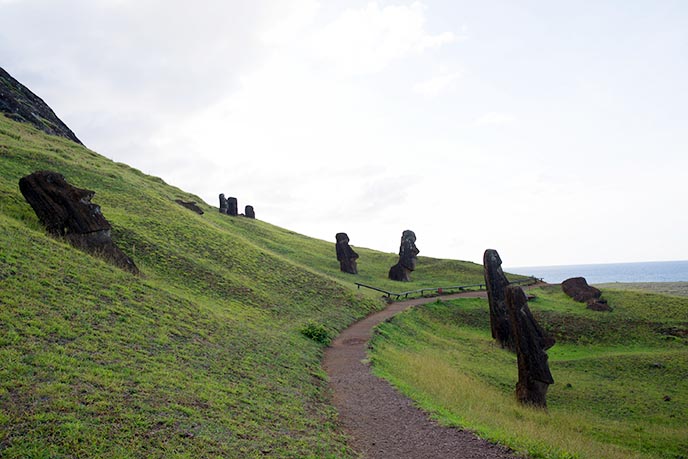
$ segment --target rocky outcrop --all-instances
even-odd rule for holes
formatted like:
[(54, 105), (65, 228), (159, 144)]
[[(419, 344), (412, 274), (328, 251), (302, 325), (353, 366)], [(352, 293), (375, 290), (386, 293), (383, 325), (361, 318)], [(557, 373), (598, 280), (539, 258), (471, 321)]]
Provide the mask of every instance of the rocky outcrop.
[(4, 69), (0, 68), (0, 112), (6, 116), (16, 121), (28, 123), (40, 130), (52, 135), (60, 136), (81, 144), (81, 142), (69, 128), (64, 124), (44, 101), (10, 75)]
[(227, 201), (224, 194), (221, 193), (219, 196), (219, 212), (225, 214), (227, 214), (227, 210), (228, 206)]
[(501, 347), (515, 351), (515, 343), (512, 333), (508, 311), (506, 303), (506, 288), (510, 284), (501, 267), (502, 261), (497, 251), (493, 249), (487, 249), (484, 253), (483, 263), (484, 267), (484, 276), (487, 292), (489, 307), (491, 330), (492, 337), (499, 343)]
[(71, 244), (90, 253), (95, 254), (111, 262), (121, 268), (136, 274), (139, 272), (132, 259), (122, 252), (111, 239), (111, 226), (102, 214), (99, 206), (91, 203), (94, 191), (77, 188), (69, 184), (61, 174), (49, 171), (39, 171), (24, 177), (19, 182), (19, 186), (22, 193), (35, 212), (41, 222), (51, 235), (63, 237)]
[(357, 274), (357, 260), (360, 256), (349, 246), (349, 236), (345, 233), (336, 233), (336, 252), (337, 258), (340, 263), (340, 271), (352, 274)]
[(199, 207), (198, 206), (195, 201), (184, 201), (180, 199), (176, 199), (175, 202), (184, 207), (200, 215), (204, 215), (204, 211)]
[(238, 216), (238, 203), (237, 198), (233, 197), (229, 197), (228, 199), (227, 197), (227, 214), (231, 216)]
[(534, 319), (529, 309), (526, 296), (520, 286), (507, 286), (506, 291), (506, 303), (509, 315), (512, 335), (514, 339), (518, 365), (518, 382), (516, 386), (516, 396), (519, 403), (546, 408), (546, 395), (548, 388), (554, 381), (548, 365), (548, 357), (546, 351), (555, 344), (554, 339), (548, 336)]
[(580, 302), (587, 302), (590, 300), (598, 300), (601, 296), (601, 291), (598, 289), (589, 285), (584, 277), (575, 277), (564, 280), (561, 285), (564, 292), (575, 301)]
[(416, 267), (417, 256), (420, 250), (415, 246), (416, 238), (415, 233), (410, 230), (405, 230), (402, 234), (399, 255), (399, 259), (398, 263), (391, 267), (388, 274), (389, 279), (397, 281), (410, 281), (410, 273), (414, 271)]
[(255, 212), (253, 206), (249, 205), (245, 206), (245, 216), (248, 218), (253, 219), (257, 218), (255, 216)]

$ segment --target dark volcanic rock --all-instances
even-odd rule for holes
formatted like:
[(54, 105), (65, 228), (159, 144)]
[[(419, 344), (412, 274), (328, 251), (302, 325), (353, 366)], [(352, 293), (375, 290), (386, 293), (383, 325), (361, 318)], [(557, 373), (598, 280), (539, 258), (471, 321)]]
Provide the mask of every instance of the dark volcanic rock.
[(180, 199), (176, 199), (175, 202), (188, 209), (200, 215), (204, 214), (203, 210), (199, 207), (197, 206), (195, 201), (191, 201), (187, 202)]
[(601, 299), (592, 299), (587, 301), (587, 305), (586, 308), (592, 310), (602, 312), (608, 312), (613, 309), (608, 305), (607, 300)]
[(248, 205), (246, 206), (245, 207), (245, 215), (246, 217), (251, 219), (255, 219), (255, 212), (253, 206), (249, 205)]
[(574, 278), (570, 278), (562, 282), (562, 290), (570, 297), (579, 302), (587, 302), (591, 300), (595, 300), (601, 298), (601, 291), (595, 287), (589, 286), (585, 278), (581, 277), (576, 277)]
[(228, 199), (227, 197), (227, 214), (231, 216), (238, 216), (238, 203), (237, 198), (233, 197), (229, 197)]
[(0, 111), (10, 118), (16, 121), (29, 123), (38, 129), (43, 131), (49, 134), (64, 137), (80, 144), (82, 143), (69, 128), (60, 120), (49, 106), (40, 98), (6, 72), (4, 69), (0, 68)]
[(219, 197), (219, 203), (220, 201), (219, 208), (219, 212), (225, 214), (227, 214), (228, 204), (224, 194), (220, 194)]
[(415, 270), (417, 257), (419, 250), (415, 245), (416, 237), (414, 232), (410, 230), (405, 230), (402, 234), (399, 255), (399, 259), (398, 263), (390, 268), (388, 275), (389, 279), (399, 281), (410, 281), (410, 273)]
[(340, 271), (352, 274), (357, 274), (357, 260), (360, 256), (349, 246), (349, 236), (345, 233), (336, 233), (336, 252), (337, 258), (340, 263)]
[(546, 408), (546, 395), (549, 385), (554, 383), (548, 364), (548, 357), (545, 351), (554, 345), (554, 339), (546, 335), (542, 329), (533, 317), (528, 307), (526, 295), (519, 286), (507, 286), (506, 291), (506, 303), (509, 314), (513, 337), (515, 341), (518, 365), (518, 382), (516, 388), (516, 397), (520, 403)]
[(484, 253), (484, 277), (487, 291), (490, 315), (491, 333), (493, 338), (499, 343), (501, 347), (515, 351), (515, 343), (512, 333), (508, 311), (506, 303), (506, 287), (510, 284), (501, 267), (502, 261), (497, 251), (493, 249), (487, 249)]
[(24, 177), (19, 182), (20, 190), (37, 215), (41, 222), (51, 234), (63, 237), (73, 245), (81, 249), (100, 256), (104, 258), (121, 268), (136, 274), (139, 272), (133, 261), (118, 248), (112, 240), (110, 234), (111, 226), (102, 214), (99, 206), (90, 202), (96, 192), (77, 188), (67, 183), (63, 176), (59, 173), (47, 171), (39, 171)]

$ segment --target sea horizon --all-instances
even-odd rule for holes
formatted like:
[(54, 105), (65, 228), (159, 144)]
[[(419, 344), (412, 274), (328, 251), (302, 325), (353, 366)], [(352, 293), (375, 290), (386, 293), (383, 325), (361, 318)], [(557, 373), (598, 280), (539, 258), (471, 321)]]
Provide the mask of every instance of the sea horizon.
[(668, 261), (582, 264), (568, 265), (534, 266), (522, 267), (505, 267), (504, 270), (511, 273), (525, 275), (530, 275), (540, 278), (549, 283), (559, 283), (571, 277), (584, 277), (589, 284), (619, 282), (681, 282), (688, 281), (688, 260)]

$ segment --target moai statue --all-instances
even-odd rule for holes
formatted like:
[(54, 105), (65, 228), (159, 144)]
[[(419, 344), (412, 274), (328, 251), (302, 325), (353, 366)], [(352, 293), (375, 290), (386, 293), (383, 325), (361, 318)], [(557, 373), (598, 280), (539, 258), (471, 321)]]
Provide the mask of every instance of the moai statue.
[(227, 214), (228, 204), (224, 194), (219, 194), (219, 199), (220, 203), (219, 212), (223, 214)]
[(227, 197), (227, 214), (231, 216), (238, 216), (238, 205), (237, 198), (233, 197), (229, 197), (228, 199)]
[(509, 314), (512, 332), (515, 343), (518, 366), (518, 382), (516, 386), (516, 396), (518, 401), (523, 404), (546, 408), (546, 395), (548, 388), (554, 381), (548, 365), (548, 357), (546, 351), (554, 345), (555, 340), (547, 335), (532, 316), (527, 303), (527, 298), (521, 287), (511, 285), (506, 288), (506, 303)]
[(255, 219), (255, 212), (253, 206), (249, 205), (248, 205), (246, 206), (245, 207), (245, 215), (246, 217), (251, 219)]
[(357, 260), (360, 256), (349, 246), (349, 236), (345, 233), (336, 233), (336, 252), (337, 258), (340, 263), (340, 271), (352, 274), (357, 274)]
[(101, 257), (121, 268), (135, 274), (140, 272), (131, 258), (126, 255), (111, 239), (111, 225), (104, 217), (99, 206), (90, 202), (95, 191), (77, 188), (68, 183), (60, 173), (48, 171), (38, 171), (19, 179), (19, 189), (49, 233), (55, 236), (62, 237), (75, 247)]
[(415, 233), (410, 230), (405, 230), (402, 234), (398, 263), (391, 267), (388, 274), (389, 279), (397, 281), (410, 281), (410, 273), (415, 270), (417, 258), (419, 251), (415, 244), (416, 238)]
[(515, 343), (511, 333), (511, 327), (509, 321), (509, 317), (506, 305), (506, 287), (510, 284), (501, 267), (502, 261), (497, 251), (493, 249), (487, 249), (484, 253), (484, 275), (489, 304), (490, 320), (492, 337), (499, 343), (501, 347), (515, 351)]

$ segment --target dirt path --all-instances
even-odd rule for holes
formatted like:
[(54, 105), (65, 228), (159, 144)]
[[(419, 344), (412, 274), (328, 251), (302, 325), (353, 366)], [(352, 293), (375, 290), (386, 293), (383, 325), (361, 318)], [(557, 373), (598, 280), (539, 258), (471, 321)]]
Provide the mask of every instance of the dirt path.
[[(333, 401), (339, 412), (340, 420), (351, 439), (351, 446), (367, 458), (421, 459), (440, 458), (514, 458), (508, 450), (488, 443), (469, 432), (454, 428), (443, 427), (428, 418), (427, 414), (414, 406), (413, 402), (398, 392), (386, 381), (371, 375), (369, 365), (365, 364), (367, 343), (375, 326), (390, 317), (410, 307), (434, 301), (437, 298), (422, 298), (401, 302), (392, 303), (389, 307), (354, 324), (339, 335), (325, 353), (323, 365), (330, 378), (330, 385), (333, 391)], [(442, 299), (486, 296), (484, 291), (443, 296)]]

